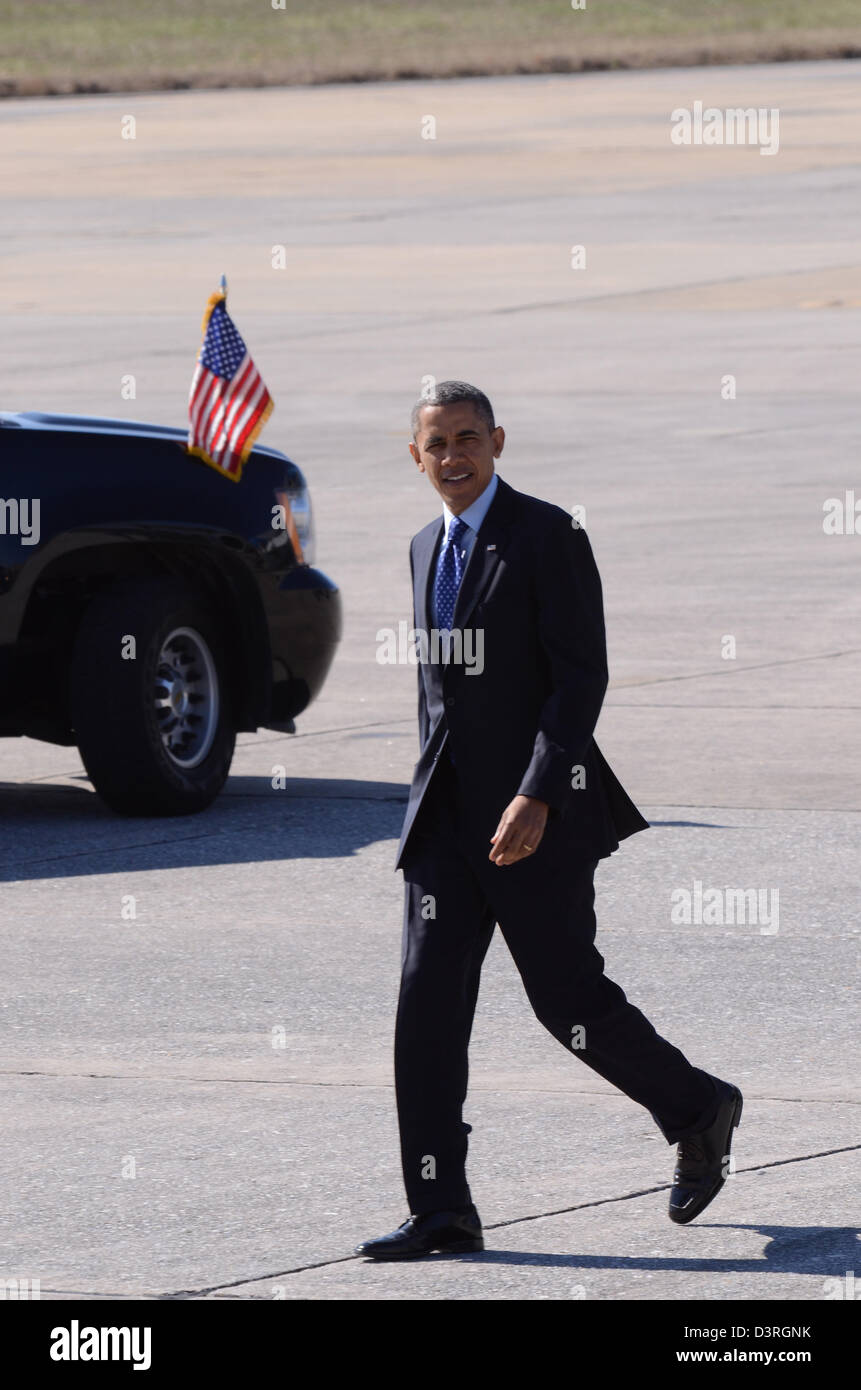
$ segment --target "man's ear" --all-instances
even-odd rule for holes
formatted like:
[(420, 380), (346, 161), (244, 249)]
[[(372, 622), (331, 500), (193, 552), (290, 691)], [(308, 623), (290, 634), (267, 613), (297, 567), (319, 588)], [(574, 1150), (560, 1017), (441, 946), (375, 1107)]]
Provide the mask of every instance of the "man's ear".
[(503, 450), (505, 438), (505, 434), (504, 430), (501, 426), (497, 426), (491, 436), (494, 442), (494, 457), (498, 458)]
[(409, 445), (410, 452), (420, 472), (425, 473), (425, 468), (421, 460), (420, 453), (416, 444), (411, 442)]

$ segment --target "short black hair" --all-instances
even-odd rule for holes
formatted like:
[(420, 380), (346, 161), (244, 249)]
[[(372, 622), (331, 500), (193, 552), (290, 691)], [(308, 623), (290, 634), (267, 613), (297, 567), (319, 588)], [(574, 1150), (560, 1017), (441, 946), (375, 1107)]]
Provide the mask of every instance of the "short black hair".
[(420, 411), (427, 405), (446, 405), (467, 402), (472, 404), (490, 432), (496, 428), (493, 410), (489, 399), (480, 389), (464, 381), (448, 380), (436, 384), (420, 397), (413, 407), (411, 417), (412, 436), (415, 442), (420, 422)]

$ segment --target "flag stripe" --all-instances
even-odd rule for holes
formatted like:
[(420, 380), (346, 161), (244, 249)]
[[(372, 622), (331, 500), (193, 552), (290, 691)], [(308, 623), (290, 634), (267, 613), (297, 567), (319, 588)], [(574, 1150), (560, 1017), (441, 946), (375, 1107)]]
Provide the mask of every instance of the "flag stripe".
[(272, 406), (272, 399), (246, 347), (227, 313), (223, 296), (214, 294), (207, 309), (205, 333), (189, 392), (189, 447), (211, 464), (236, 481), (240, 478), (243, 463), (242, 454), (260, 423)]
[(250, 362), (249, 367), (245, 374), (245, 379), (235, 394), (231, 386), (222, 393), (217, 421), (213, 420), (209, 436), (208, 451), (215, 457), (216, 453), (222, 449), (222, 436), (225, 444), (229, 444), (231, 432), (231, 422), (237, 410), (243, 408), (247, 400), (249, 392), (254, 388), (254, 382), (261, 380)]
[(196, 435), (203, 412), (207, 409), (207, 401), (217, 387), (218, 379), (204, 369), (201, 374), (201, 378), (192, 415), (192, 431)]
[(241, 372), (236, 381), (228, 390), (226, 403), (227, 407), (225, 413), (222, 430), (218, 439), (214, 441), (214, 448), (222, 450), (226, 447), (229, 441), (232, 427), (237, 411), (241, 409), (248, 392), (252, 390), (260, 379), (258, 374), (253, 364), (249, 358), (245, 367)]
[(231, 402), (231, 409), (225, 422), (227, 429), (231, 427), (233, 415), (241, 404), (244, 392), (253, 387), (260, 378), (250, 357), (246, 358), (230, 388)]
[(261, 380), (259, 391), (253, 403), (254, 407), (253, 411), (244, 417), (245, 424), (241, 420), (238, 426), (239, 432), (235, 437), (233, 445), (235, 452), (241, 456), (242, 448), (245, 442), (265, 407), (268, 394)]

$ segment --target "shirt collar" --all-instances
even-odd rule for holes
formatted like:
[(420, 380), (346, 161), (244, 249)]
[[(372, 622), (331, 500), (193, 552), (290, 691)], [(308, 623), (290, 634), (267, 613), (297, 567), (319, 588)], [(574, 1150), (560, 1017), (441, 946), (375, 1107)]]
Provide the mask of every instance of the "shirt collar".
[[(476, 500), (460, 514), (460, 518), (473, 532), (477, 532), (485, 518), (497, 489), (498, 481), (498, 476), (494, 470), (490, 481)], [(444, 538), (447, 542), (451, 525), (455, 517), (444, 501), (443, 506), (443, 512), (445, 532)]]

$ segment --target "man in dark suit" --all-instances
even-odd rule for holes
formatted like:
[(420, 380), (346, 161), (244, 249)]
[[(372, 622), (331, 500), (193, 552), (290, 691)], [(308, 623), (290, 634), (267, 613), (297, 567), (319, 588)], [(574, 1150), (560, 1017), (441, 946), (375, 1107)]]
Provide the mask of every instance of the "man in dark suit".
[(700, 1213), (724, 1183), (733, 1127), (740, 1121), (742, 1098), (738, 1088), (693, 1066), (606, 977), (596, 945), (593, 877), (598, 861), (617, 849), (621, 839), (648, 827), (601, 755), (593, 736), (608, 681), (601, 584), (587, 535), (563, 509), (513, 490), (493, 470), (506, 438), (484, 393), (464, 382), (443, 382), (414, 408), (411, 454), (443, 500), (443, 514), (412, 539), (411, 554), (419, 683), (420, 758), (416, 764), (397, 859), (405, 880), (402, 975), (395, 1036), (395, 1077), (403, 1172), (411, 1216), (394, 1232), (356, 1247), (357, 1252), (378, 1260), (483, 1249), (482, 1229), (464, 1172), (470, 1126), (461, 1119), (468, 1077), (468, 1050), (482, 963), (498, 922), (538, 1020), (576, 1057), (648, 1110), (670, 1144), (679, 1144), (668, 1215), (683, 1224)]

